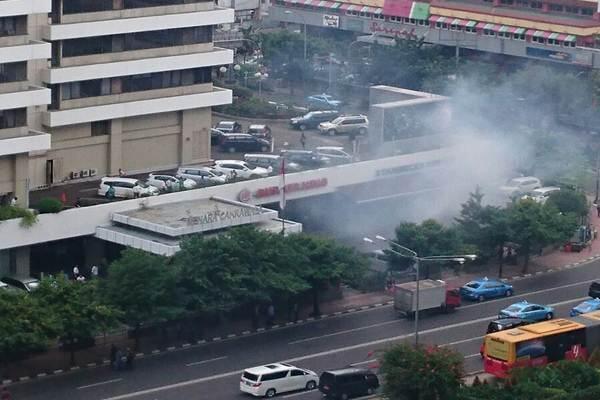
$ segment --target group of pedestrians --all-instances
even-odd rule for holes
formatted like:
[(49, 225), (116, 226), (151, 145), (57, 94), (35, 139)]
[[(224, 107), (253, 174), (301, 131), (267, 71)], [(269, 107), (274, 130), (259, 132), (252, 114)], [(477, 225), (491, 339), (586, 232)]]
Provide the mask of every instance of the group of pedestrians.
[(133, 369), (133, 364), (135, 356), (132, 350), (128, 348), (124, 351), (112, 343), (110, 353), (110, 364), (113, 369), (118, 371), (126, 369), (129, 370)]
[[(80, 272), (79, 266), (75, 265), (73, 268), (72, 273), (72, 279), (78, 282), (85, 282), (86, 278), (84, 274)], [(98, 278), (99, 274), (99, 267), (95, 265), (93, 265), (90, 270), (90, 279), (94, 279)]]

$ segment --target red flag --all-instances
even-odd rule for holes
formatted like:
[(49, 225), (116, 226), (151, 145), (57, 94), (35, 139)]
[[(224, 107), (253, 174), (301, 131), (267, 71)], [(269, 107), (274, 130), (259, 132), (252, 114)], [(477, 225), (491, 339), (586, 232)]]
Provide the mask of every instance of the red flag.
[(285, 195), (285, 158), (281, 156), (280, 177), (280, 184), (279, 188), (280, 194), (280, 200), (279, 204), (281, 211), (285, 209), (286, 200)]

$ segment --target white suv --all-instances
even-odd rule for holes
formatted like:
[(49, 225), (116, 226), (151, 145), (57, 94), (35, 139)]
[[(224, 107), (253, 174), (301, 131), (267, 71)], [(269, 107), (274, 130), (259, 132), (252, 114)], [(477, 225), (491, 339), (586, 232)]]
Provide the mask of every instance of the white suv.
[(250, 165), (244, 161), (236, 160), (217, 160), (215, 163), (214, 169), (223, 173), (231, 179), (239, 178), (244, 179), (252, 179), (266, 177), (271, 173), (272, 169), (268, 169), (256, 166), (256, 167)]
[(100, 196), (109, 197), (109, 190), (112, 186), (114, 197), (125, 198), (134, 198), (150, 196), (154, 196), (159, 194), (159, 189), (149, 185), (136, 179), (116, 177), (102, 177), (97, 194)]
[(342, 133), (346, 134), (350, 133), (363, 135), (367, 133), (369, 123), (367, 117), (363, 115), (351, 115), (349, 116), (341, 116), (330, 122), (324, 122), (319, 124), (319, 130), (321, 134), (328, 134), (332, 136)]
[(309, 390), (313, 390), (318, 387), (319, 377), (315, 372), (309, 370), (298, 368), (292, 365), (284, 363), (274, 363), (268, 365), (246, 369), (241, 376), (240, 385), (240, 390), (245, 393), (258, 397), (266, 397), (271, 398), (280, 393), (304, 389)]

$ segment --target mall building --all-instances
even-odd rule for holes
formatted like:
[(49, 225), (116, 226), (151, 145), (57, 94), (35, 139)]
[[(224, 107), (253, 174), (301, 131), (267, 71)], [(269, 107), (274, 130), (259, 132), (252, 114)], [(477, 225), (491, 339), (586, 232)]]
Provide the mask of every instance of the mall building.
[(215, 25), (234, 22), (233, 10), (218, 7), (210, 0), (1, 0), (0, 5), (0, 199), (5, 202), (16, 196), (20, 205), (27, 206), (29, 190), (56, 184), (118, 173), (119, 169), (132, 173), (173, 167), (186, 163), (204, 162), (210, 159), (211, 106), (231, 103), (231, 91), (213, 86), (211, 72), (213, 67), (232, 63), (233, 51), (213, 46), (213, 29)]
[(600, 68), (600, 20), (598, 0), (439, 0), (421, 1), (399, 0), (348, 0), (340, 1), (318, 0), (276, 0), (269, 6), (269, 17), (275, 21), (352, 31), (362, 35), (358, 40), (367, 42), (390, 43), (384, 38), (424, 38), (426, 42), (455, 47), (458, 53), (462, 49), (570, 64), (586, 67)]

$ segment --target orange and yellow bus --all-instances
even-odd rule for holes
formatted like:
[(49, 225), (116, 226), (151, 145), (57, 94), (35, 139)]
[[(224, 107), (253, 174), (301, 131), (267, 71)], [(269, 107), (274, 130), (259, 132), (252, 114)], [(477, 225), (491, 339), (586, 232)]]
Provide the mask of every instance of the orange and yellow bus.
[(600, 310), (567, 319), (557, 319), (523, 326), (516, 328), (489, 334), (485, 336), (484, 365), (484, 371), (500, 378), (506, 378), (513, 367), (537, 366), (565, 359), (585, 359), (590, 352), (600, 344)]

